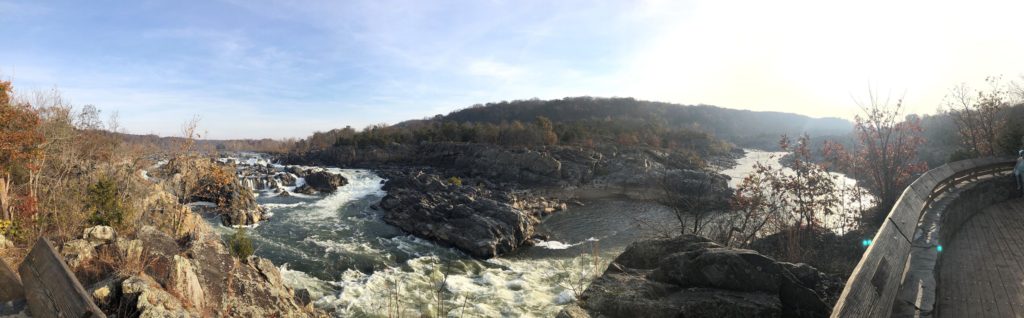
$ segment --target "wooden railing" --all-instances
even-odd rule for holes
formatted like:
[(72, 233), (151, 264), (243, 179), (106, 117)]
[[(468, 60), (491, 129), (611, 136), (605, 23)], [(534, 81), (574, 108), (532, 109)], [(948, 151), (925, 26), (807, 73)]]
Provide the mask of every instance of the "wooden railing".
[[(92, 299), (48, 240), (40, 238), (26, 257), (19, 267), (18, 275), (0, 259), (0, 292), (1, 300), (15, 302), (23, 298), (28, 307), (28, 313), (31, 317), (44, 318), (105, 318), (104, 313), (93, 303)], [(4, 302), (0, 302), (0, 307), (4, 306)]]
[(906, 188), (890, 212), (852, 273), (837, 303), (833, 309), (832, 317), (889, 317), (901, 283), (908, 269), (908, 261), (912, 246), (911, 240), (920, 223), (921, 214), (943, 193), (959, 183), (975, 181), (978, 177), (1012, 170), (1016, 158), (1004, 158), (982, 158), (953, 162), (928, 171)]

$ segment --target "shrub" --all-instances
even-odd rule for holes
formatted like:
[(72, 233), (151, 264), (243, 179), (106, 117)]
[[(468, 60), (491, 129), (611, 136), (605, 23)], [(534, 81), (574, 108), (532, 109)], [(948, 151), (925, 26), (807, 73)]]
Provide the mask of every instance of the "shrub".
[(122, 200), (116, 184), (108, 178), (103, 178), (88, 188), (88, 208), (92, 213), (90, 217), (89, 222), (94, 225), (120, 226), (125, 218), (127, 208)]
[(460, 178), (453, 176), (449, 178), (448, 177), (447, 181), (449, 184), (457, 186), (462, 186), (462, 181)]
[(238, 228), (234, 234), (230, 237), (229, 245), (232, 255), (236, 256), (237, 258), (244, 259), (254, 254), (254, 249), (252, 241), (244, 228)]
[(0, 220), (0, 234), (10, 240), (13, 240), (20, 236), (18, 231), (17, 224), (10, 220)]

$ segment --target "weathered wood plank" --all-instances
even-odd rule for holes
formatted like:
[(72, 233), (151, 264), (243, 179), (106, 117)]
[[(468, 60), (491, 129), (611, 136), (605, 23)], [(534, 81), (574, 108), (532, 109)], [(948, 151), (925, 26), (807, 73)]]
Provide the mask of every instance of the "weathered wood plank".
[(960, 235), (956, 236), (948, 245), (940, 270), (941, 281), (937, 317), (1017, 317), (1024, 316), (1024, 286), (1020, 286), (1024, 278), (1024, 232), (1024, 215), (1024, 200), (1015, 200), (985, 208), (962, 226)]
[(23, 287), (18, 275), (12, 270), (6, 262), (0, 259), (0, 303), (16, 300), (24, 299), (24, 294)]
[(1012, 275), (1007, 277), (1004, 282), (1010, 291), (1010, 298), (1011, 304), (1016, 316), (1024, 316), (1024, 286), (1021, 285), (1024, 280), (1024, 237), (1021, 236), (1022, 231), (1020, 230), (1024, 225), (1024, 218), (1021, 218), (1020, 212), (1024, 212), (1024, 205), (1019, 201), (1016, 201), (1003, 207), (1004, 211), (1005, 222), (997, 222), (1000, 226), (1000, 235), (1009, 239), (1002, 241), (1007, 248), (1012, 252), (1011, 261), (1007, 269)]
[(105, 317), (89, 296), (50, 243), (45, 238), (40, 238), (19, 268), (19, 272), (22, 278), (30, 311), (33, 317), (65, 317), (69, 318), (88, 317)]
[(953, 176), (957, 171), (948, 165), (943, 165), (930, 171), (936, 181), (941, 182)]
[[(906, 273), (911, 245), (903, 235), (912, 236), (917, 230), (921, 214), (936, 192), (952, 188), (956, 183), (970, 181), (978, 176), (1004, 172), (1012, 166), (1012, 158), (982, 158), (960, 161), (941, 166), (925, 173), (916, 180), (904, 191), (894, 207), (887, 215), (887, 221), (878, 231), (871, 247), (867, 250), (850, 277), (832, 313), (832, 317), (890, 317), (893, 304)], [(994, 307), (989, 306), (989, 310), (958, 312), (961, 306), (949, 306), (949, 300), (957, 300), (967, 304), (976, 304), (985, 302), (969, 290), (951, 289), (941, 285), (937, 292), (943, 295), (945, 302), (937, 301), (935, 307), (938, 311), (965, 317), (971, 315), (1016, 315), (1018, 310), (1006, 306)], [(999, 275), (964, 280), (962, 276), (948, 276), (940, 272), (940, 280), (945, 284), (977, 286), (983, 285), (1007, 292), (1015, 292), (1018, 288), (1004, 285), (1003, 281), (996, 279)], [(991, 259), (992, 255), (978, 255), (976, 250), (966, 248), (958, 253), (973, 261)], [(968, 265), (957, 261), (946, 261), (941, 266), (964, 268)], [(1014, 254), (1013, 248), (1007, 248), (999, 252), (1010, 255)], [(1004, 301), (1012, 303), (1015, 298), (1007, 296)], [(1005, 273), (1008, 262), (1001, 268)]]

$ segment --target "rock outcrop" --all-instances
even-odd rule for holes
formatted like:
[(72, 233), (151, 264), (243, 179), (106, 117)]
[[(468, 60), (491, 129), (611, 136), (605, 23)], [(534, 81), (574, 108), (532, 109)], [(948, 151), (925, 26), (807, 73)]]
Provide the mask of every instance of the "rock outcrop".
[[(605, 273), (591, 284), (581, 297), (579, 306), (591, 316), (614, 317), (827, 317), (831, 309), (822, 300), (815, 277), (822, 275), (810, 266), (779, 262), (753, 251), (723, 247), (702, 237), (687, 235), (671, 239), (645, 241), (634, 243), (613, 262)], [(562, 312), (566, 317), (581, 317), (577, 309), (572, 312)]]
[(606, 145), (590, 148), (569, 146), (507, 147), (489, 144), (445, 143), (424, 143), (416, 145), (395, 144), (363, 149), (341, 146), (284, 158), (287, 162), (357, 168), (386, 169), (398, 166), (413, 167), (427, 166), (454, 171), (463, 176), (486, 178), (494, 182), (512, 182), (531, 187), (570, 186), (586, 186), (591, 184), (650, 187), (656, 185), (659, 176), (665, 171), (678, 170), (698, 171), (700, 165), (692, 153), (672, 150), (635, 147), (621, 147)]
[[(340, 146), (288, 158), (288, 162), (377, 169), (389, 181), (385, 187), (388, 194), (379, 205), (386, 211), (384, 220), (415, 235), (457, 247), (476, 257), (490, 257), (508, 252), (527, 243), (540, 216), (569, 208), (558, 201), (626, 196), (637, 200), (661, 200), (665, 193), (673, 193), (677, 202), (700, 196), (706, 209), (717, 209), (726, 207), (731, 191), (727, 185), (728, 177), (703, 169), (700, 161), (692, 152), (635, 147), (600, 146), (594, 149), (568, 146), (506, 147), (489, 144), (445, 143), (423, 143), (416, 145), (395, 144), (359, 149)], [(307, 184), (293, 191), (304, 194), (316, 193), (313, 175), (306, 175)], [(441, 176), (459, 176), (465, 186), (451, 186)], [(427, 176), (419, 172), (421, 168), (430, 171), (439, 171), (440, 176)], [(539, 197), (541, 193), (559, 200), (549, 200)], [(413, 172), (400, 172), (415, 167)]]
[(173, 230), (163, 230), (144, 224), (132, 237), (118, 236), (111, 228), (109, 233), (105, 227), (95, 227), (83, 231), (83, 238), (63, 243), (61, 251), (69, 266), (87, 286), (87, 290), (101, 308), (108, 312), (129, 310), (141, 317), (300, 317), (323, 316), (323, 313), (302, 302), (293, 290), (285, 285), (280, 272), (269, 260), (253, 256), (240, 260), (232, 256), (218, 235), (205, 224), (200, 224), (184, 235), (176, 237)]
[(86, 228), (83, 232), (83, 239), (96, 243), (106, 243), (111, 241), (115, 239), (115, 230), (109, 226), (105, 226), (99, 225), (94, 227)]
[(199, 229), (184, 246), (168, 234), (151, 226), (145, 226), (138, 231), (136, 239), (119, 238), (115, 241), (93, 245), (85, 240), (77, 240), (66, 243), (63, 252), (66, 258), (79, 259), (69, 265), (75, 272), (90, 270), (84, 267), (97, 265), (86, 263), (101, 261), (95, 254), (105, 250), (117, 251), (114, 257), (116, 271), (100, 281), (90, 285), (88, 289), (102, 309), (110, 311), (131, 308), (142, 317), (196, 317), (203, 316), (226, 317), (232, 316), (253, 317), (305, 317), (323, 315), (323, 313), (301, 303), (293, 290), (285, 285), (279, 271), (269, 260), (253, 256), (242, 260), (232, 257), (217, 235), (207, 228)]
[(308, 185), (318, 192), (327, 193), (332, 193), (339, 187), (346, 185), (347, 181), (343, 176), (325, 171), (317, 171), (306, 175), (305, 180), (306, 184)]
[[(232, 163), (226, 163), (208, 159), (184, 159), (176, 158), (151, 173), (157, 179), (164, 189), (168, 191), (168, 195), (183, 202), (202, 203), (194, 206), (195, 212), (212, 213), (220, 215), (223, 224), (231, 226), (254, 224), (264, 219), (264, 211), (257, 203), (251, 188), (243, 183), (247, 180), (236, 175), (237, 167)], [(161, 198), (152, 198), (159, 202)], [(264, 166), (263, 169), (271, 169)]]
[[(392, 171), (385, 174), (389, 181), (384, 185), (389, 194), (381, 200), (380, 207), (385, 210), (384, 220), (412, 234), (456, 247), (475, 257), (488, 258), (509, 252), (527, 243), (534, 233), (534, 227), (539, 221), (535, 213), (514, 207), (506, 202), (512, 201), (505, 192), (496, 193), (480, 186), (452, 184), (438, 175), (421, 171), (405, 172)], [(503, 197), (500, 202), (496, 197)]]
[(195, 228), (206, 223), (198, 214), (195, 213), (187, 206), (180, 204), (178, 197), (164, 190), (160, 184), (155, 184), (150, 187), (149, 195), (142, 200), (143, 209), (144, 213), (140, 219), (143, 225), (148, 225), (169, 233), (176, 237), (179, 237), (188, 233), (194, 232)]
[(207, 174), (200, 178), (196, 189), (191, 196), (190, 201), (195, 202), (211, 202), (216, 204), (214, 211), (221, 215), (222, 222), (226, 225), (249, 225), (257, 223), (263, 219), (263, 210), (257, 203), (250, 189), (244, 187), (238, 179), (234, 177), (233, 169), (229, 167), (214, 167), (213, 169), (232, 169), (230, 173), (221, 176), (226, 172)]

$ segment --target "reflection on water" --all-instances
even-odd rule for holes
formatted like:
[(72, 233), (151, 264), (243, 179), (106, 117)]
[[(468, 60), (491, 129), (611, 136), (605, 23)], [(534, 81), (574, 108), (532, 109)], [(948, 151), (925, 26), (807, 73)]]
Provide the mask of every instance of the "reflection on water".
[[(874, 206), (874, 201), (868, 196), (857, 198), (848, 195), (849, 191), (842, 191), (847, 189), (865, 192), (863, 188), (859, 187), (857, 181), (839, 173), (829, 173), (834, 177), (841, 194), (840, 201), (845, 203), (833, 214), (822, 213), (817, 216), (822, 220), (824, 226), (841, 235), (851, 228), (859, 212)], [(787, 153), (783, 152), (773, 152), (749, 149), (745, 149), (746, 153), (744, 157), (737, 160), (737, 166), (721, 171), (732, 178), (729, 182), (729, 186), (735, 189), (742, 181), (744, 177), (754, 172), (754, 165), (759, 162), (778, 168), (782, 166), (780, 159)], [(783, 171), (790, 175), (795, 174), (794, 170), (783, 167)]]

